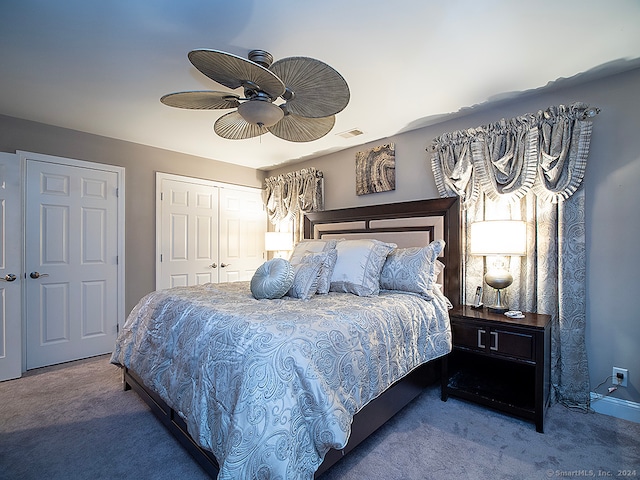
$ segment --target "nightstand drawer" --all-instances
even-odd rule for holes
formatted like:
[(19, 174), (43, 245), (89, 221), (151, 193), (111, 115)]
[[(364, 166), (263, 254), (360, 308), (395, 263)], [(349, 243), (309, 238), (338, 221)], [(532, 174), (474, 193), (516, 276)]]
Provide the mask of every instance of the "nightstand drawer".
[(494, 353), (505, 355), (526, 360), (535, 360), (535, 339), (533, 335), (498, 329), (492, 329), (492, 341), (498, 343), (493, 345)]
[(454, 322), (452, 318), (452, 338), (454, 347), (461, 347), (467, 349), (482, 351), (486, 351), (486, 341), (482, 329), (475, 325), (471, 325), (466, 323), (462, 323)]
[(534, 360), (535, 350), (535, 339), (533, 335), (499, 328), (493, 328), (487, 325), (480, 325), (454, 321), (452, 324), (452, 335), (454, 347), (482, 352), (489, 354), (503, 355), (525, 360)]

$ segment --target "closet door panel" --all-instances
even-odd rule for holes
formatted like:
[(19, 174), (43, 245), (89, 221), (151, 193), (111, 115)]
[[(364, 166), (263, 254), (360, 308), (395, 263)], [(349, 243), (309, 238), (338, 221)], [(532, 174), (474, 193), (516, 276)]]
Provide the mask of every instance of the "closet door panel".
[(207, 185), (165, 178), (160, 180), (159, 251), (159, 262), (157, 267), (156, 288), (159, 289), (218, 282), (217, 254), (218, 192)]
[(265, 261), (264, 238), (267, 222), (262, 200), (261, 192), (257, 190), (235, 190), (231, 188), (220, 188), (220, 281), (246, 281), (250, 280), (258, 267)]

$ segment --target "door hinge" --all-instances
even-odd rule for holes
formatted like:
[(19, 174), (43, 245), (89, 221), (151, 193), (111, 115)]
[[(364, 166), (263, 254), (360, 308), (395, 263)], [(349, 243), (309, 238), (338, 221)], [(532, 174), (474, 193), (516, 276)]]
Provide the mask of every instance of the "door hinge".
[(116, 191), (116, 197), (120, 198), (119, 197), (119, 189), (117, 186)]
[(164, 197), (164, 192), (160, 192), (160, 200), (163, 201)]
[(160, 254), (160, 261), (162, 264), (163, 260), (163, 254)]

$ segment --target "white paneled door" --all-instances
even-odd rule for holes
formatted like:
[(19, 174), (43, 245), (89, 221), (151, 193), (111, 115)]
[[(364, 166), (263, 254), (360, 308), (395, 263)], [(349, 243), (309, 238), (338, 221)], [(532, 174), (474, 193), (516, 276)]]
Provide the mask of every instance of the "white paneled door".
[(25, 250), (26, 340), (26, 365), (29, 369), (111, 352), (117, 335), (118, 311), (118, 174), (112, 171), (27, 159), (26, 164)]
[(20, 189), (20, 159), (16, 154), (0, 153), (0, 381), (21, 377), (22, 370), (22, 347), (21, 286), (23, 279), (21, 275), (21, 241), (22, 235)]

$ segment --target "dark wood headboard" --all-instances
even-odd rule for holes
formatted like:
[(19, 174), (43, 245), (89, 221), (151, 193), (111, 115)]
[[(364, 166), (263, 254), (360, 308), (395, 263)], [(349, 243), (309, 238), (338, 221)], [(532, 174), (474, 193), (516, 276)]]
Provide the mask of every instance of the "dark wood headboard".
[(436, 239), (444, 239), (447, 245), (440, 259), (445, 265), (443, 284), (445, 294), (455, 306), (461, 303), (461, 264), (460, 260), (461, 244), (460, 210), (459, 199), (455, 197), (394, 203), (381, 205), (357, 207), (307, 213), (304, 219), (304, 237), (308, 239), (326, 237), (376, 238), (385, 241), (391, 241), (397, 243), (399, 247), (423, 246)]

